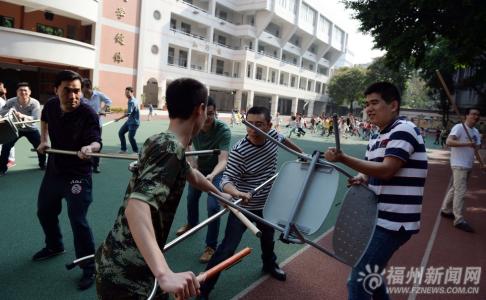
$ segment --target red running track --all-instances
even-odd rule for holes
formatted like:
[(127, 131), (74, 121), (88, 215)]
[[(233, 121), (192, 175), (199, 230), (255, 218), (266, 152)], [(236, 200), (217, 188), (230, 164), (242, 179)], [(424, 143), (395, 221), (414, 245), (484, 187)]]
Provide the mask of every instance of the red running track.
[[(410, 271), (410, 267), (439, 268), (460, 267), (464, 273), (465, 267), (481, 267), (483, 271), (478, 285), (470, 283), (465, 286), (474, 288), (469, 291), (475, 293), (470, 295), (462, 293), (445, 295), (435, 292), (431, 294), (397, 294), (391, 295), (391, 299), (486, 299), (486, 280), (484, 272), (486, 265), (486, 174), (481, 172), (476, 164), (469, 182), (469, 186), (465, 204), (465, 218), (477, 232), (473, 234), (464, 232), (452, 227), (452, 220), (442, 218), (439, 214), (441, 205), (451, 174), (447, 151), (433, 150), (429, 155), (429, 171), (425, 188), (423, 206), (421, 231), (396, 252), (388, 266), (402, 267)], [(334, 260), (312, 248), (308, 248), (286, 262), (284, 269), (287, 273), (287, 282), (280, 282), (266, 277), (252, 285), (235, 297), (237, 299), (283, 299), (347, 299), (346, 281), (350, 268)], [(319, 239), (320, 244), (330, 248), (331, 234)], [(422, 284), (422, 288), (434, 288), (432, 284)], [(449, 283), (444, 287), (458, 287), (452, 283)], [(411, 285), (392, 285), (404, 287)], [(463, 273), (460, 278), (465, 278)], [(480, 292), (475, 292), (478, 287)]]

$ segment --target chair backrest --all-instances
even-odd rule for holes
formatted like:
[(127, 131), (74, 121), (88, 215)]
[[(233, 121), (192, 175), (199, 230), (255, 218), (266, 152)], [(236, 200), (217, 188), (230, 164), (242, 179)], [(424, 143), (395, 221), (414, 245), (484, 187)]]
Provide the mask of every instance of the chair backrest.
[(18, 129), (14, 123), (13, 112), (11, 109), (5, 116), (5, 117), (0, 120), (0, 145), (3, 144), (9, 143), (15, 140), (19, 137), (18, 133)]
[(336, 223), (334, 228), (333, 239), (333, 246), (335, 255), (348, 265), (353, 267), (358, 263), (368, 246), (374, 232), (376, 225), (378, 212), (376, 195), (369, 189), (361, 185), (352, 185), (349, 189), (343, 199)]
[(321, 226), (327, 217), (332, 207), (338, 186), (339, 174), (334, 168), (328, 166), (316, 165), (313, 175), (307, 185), (304, 197), (298, 208), (298, 212), (295, 216), (294, 220), (288, 220), (297, 201), (300, 190), (303, 185), (305, 176), (308, 171), (309, 163), (305, 163), (294, 161), (283, 163), (278, 176), (273, 184), (265, 206), (263, 211), (263, 215), (266, 220), (284, 227), (291, 222), (296, 225), (300, 232), (308, 236), (317, 231)]

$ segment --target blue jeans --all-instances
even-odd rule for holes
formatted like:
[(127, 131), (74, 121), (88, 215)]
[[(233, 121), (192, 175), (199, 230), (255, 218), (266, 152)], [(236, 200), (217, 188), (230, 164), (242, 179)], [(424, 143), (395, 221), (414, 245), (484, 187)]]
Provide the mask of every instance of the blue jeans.
[(126, 142), (125, 135), (128, 131), (128, 138), (131, 146), (134, 153), (138, 153), (138, 148), (137, 143), (135, 139), (135, 135), (137, 130), (139, 126), (137, 125), (128, 125), (126, 121), (123, 126), (120, 128), (118, 133), (121, 145), (121, 151), (127, 151), (127, 147)]
[[(366, 284), (367, 282), (366, 277), (360, 274), (370, 274), (366, 269), (367, 264), (374, 272), (375, 265), (379, 267), (377, 273), (381, 274), (392, 256), (401, 246), (410, 239), (412, 233), (405, 231), (403, 228), (399, 231), (393, 231), (387, 230), (381, 227), (377, 226), (371, 241), (365, 253), (355, 268), (353, 268), (348, 279), (347, 285), (348, 287), (348, 300), (385, 299), (389, 299), (386, 289), (385, 279), (382, 275), (382, 284), (373, 289)], [(359, 281), (358, 279), (363, 279)]]
[[(247, 228), (233, 213), (229, 213), (224, 238), (206, 267), (206, 271), (215, 266), (219, 263), (232, 256), (235, 252), (242, 238), (243, 234)], [(273, 268), (276, 264), (276, 256), (274, 252), (274, 229), (263, 224), (256, 222), (256, 224), (262, 233), (260, 240), (262, 254), (261, 256), (264, 268)], [(219, 277), (219, 273), (208, 279), (201, 285), (201, 293), (204, 295), (208, 295), (215, 285)], [(262, 210), (253, 210), (252, 212), (262, 218)]]
[[(38, 200), (37, 215), (45, 235), (45, 243), (47, 248), (56, 250), (64, 248), (58, 217), (62, 209), (62, 199), (66, 198), (68, 214), (74, 238), (75, 253), (77, 258), (93, 254), (95, 250), (93, 235), (86, 217), (90, 205), (92, 201), (92, 183), (91, 176), (76, 176), (54, 175), (49, 174), (49, 170), (47, 170), (39, 190)], [(80, 266), (84, 269), (89, 269), (94, 270), (94, 260)]]
[[(200, 190), (196, 189), (190, 185), (188, 186), (187, 205), (187, 221), (190, 226), (195, 227), (199, 222), (199, 200), (202, 193)], [(206, 237), (206, 245), (211, 248), (216, 249), (220, 223), (220, 217), (215, 220), (208, 225), (208, 229)], [(218, 200), (213, 195), (208, 194), (207, 199), (207, 208), (208, 218), (220, 211), (220, 206)], [(218, 188), (223, 174), (218, 174), (220, 175), (215, 176), (212, 182)], [(203, 173), (204, 176), (210, 173)]]

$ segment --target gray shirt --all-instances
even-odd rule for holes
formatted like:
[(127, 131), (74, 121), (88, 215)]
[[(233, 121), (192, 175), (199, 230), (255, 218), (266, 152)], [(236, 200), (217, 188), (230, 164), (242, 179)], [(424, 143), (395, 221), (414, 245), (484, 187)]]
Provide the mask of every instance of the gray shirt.
[[(11, 108), (14, 108), (16, 111), (31, 117), (35, 120), (40, 119), (41, 111), (41, 107), (39, 101), (31, 97), (28, 104), (24, 106), (21, 106), (16, 96), (12, 98), (8, 99), (6, 103), (0, 111), (0, 115), (6, 115)], [(17, 128), (21, 131), (33, 131), (38, 130), (36, 124), (37, 123), (25, 123), (24, 126), (18, 126)]]

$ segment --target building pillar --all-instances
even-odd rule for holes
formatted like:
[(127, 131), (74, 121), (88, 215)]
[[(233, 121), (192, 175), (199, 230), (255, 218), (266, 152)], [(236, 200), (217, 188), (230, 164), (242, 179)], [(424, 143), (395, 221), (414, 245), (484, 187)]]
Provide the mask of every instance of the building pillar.
[(298, 104), (298, 100), (300, 99), (296, 98), (293, 98), (292, 100), (291, 113), (292, 115), (296, 115), (297, 114)]
[(272, 116), (276, 116), (276, 114), (278, 110), (278, 106), (279, 96), (275, 94), (276, 95), (272, 95), (271, 102), (271, 107), (270, 112)]
[(310, 100), (308, 104), (307, 115), (308, 117), (312, 117), (314, 113), (314, 109), (315, 101), (311, 100)]
[(165, 97), (167, 85), (167, 80), (161, 80), (159, 86), (158, 100), (157, 104), (157, 108), (162, 108), (160, 109), (166, 108), (166, 104)]
[(248, 90), (247, 97), (247, 106), (245, 110), (248, 111), (249, 108), (253, 107), (254, 97), (254, 91), (252, 90)]
[(235, 96), (234, 99), (234, 108), (238, 110), (239, 111), (241, 110), (242, 94), (242, 90), (236, 90)]

